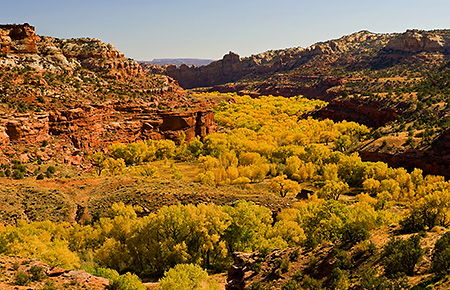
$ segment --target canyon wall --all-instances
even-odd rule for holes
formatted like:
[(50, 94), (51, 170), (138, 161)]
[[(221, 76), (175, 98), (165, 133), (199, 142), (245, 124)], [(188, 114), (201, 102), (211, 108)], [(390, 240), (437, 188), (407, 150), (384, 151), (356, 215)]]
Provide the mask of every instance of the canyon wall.
[(149, 139), (171, 139), (179, 142), (180, 133), (184, 132), (188, 141), (195, 136), (204, 137), (208, 134), (215, 131), (215, 127), (212, 110), (198, 110), (178, 112), (164, 111), (149, 109), (145, 106), (136, 106), (117, 103), (98, 107), (88, 106), (58, 110), (53, 110), (41, 113), (16, 114), (0, 119), (0, 147), (11, 144), (35, 144), (54, 137), (63, 137), (68, 144), (72, 144), (76, 149), (85, 151), (89, 153), (106, 147), (115, 142), (127, 143)]

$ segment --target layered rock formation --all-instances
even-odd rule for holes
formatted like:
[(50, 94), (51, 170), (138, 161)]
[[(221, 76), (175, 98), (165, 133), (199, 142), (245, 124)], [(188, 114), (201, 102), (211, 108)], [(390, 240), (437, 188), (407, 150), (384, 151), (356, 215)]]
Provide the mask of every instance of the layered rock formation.
[(443, 52), (450, 51), (450, 34), (444, 31), (429, 31), (409, 30), (402, 34), (398, 37), (393, 39), (386, 45), (385, 50), (390, 50), (406, 52), (414, 53), (421, 52), (433, 52), (438, 51)]
[(40, 39), (35, 33), (35, 29), (27, 23), (23, 25), (0, 25), (0, 53), (18, 53), (23, 54), (34, 53), (32, 54), (38, 53), (37, 43)]
[(394, 167), (403, 167), (409, 170), (413, 170), (414, 168), (418, 168), (422, 169), (424, 173), (429, 174), (445, 176), (446, 178), (450, 178), (450, 128), (442, 132), (439, 138), (437, 138), (429, 148), (417, 149), (410, 149), (403, 152), (381, 152), (369, 146), (360, 147), (359, 153), (363, 161), (383, 161)]
[(100, 150), (115, 142), (128, 143), (148, 139), (171, 139), (180, 142), (180, 133), (184, 133), (188, 142), (195, 136), (204, 137), (215, 130), (212, 110), (186, 97), (186, 93), (172, 78), (165, 76), (147, 76), (137, 62), (127, 58), (111, 44), (104, 43), (97, 39), (60, 39), (36, 36), (33, 26), (25, 25), (0, 25), (0, 95), (2, 103), (10, 105), (0, 107), (0, 158), (4, 163), (11, 159), (2, 154), (9, 151), (8, 156), (16, 154), (20, 155), (20, 146), (26, 144), (51, 143), (54, 150), (70, 156)]
[[(76, 289), (99, 290), (104, 290), (110, 288), (110, 283), (108, 279), (101, 277), (94, 276), (83, 270), (69, 270), (59, 267), (54, 267), (35, 259), (7, 256), (1, 255), (0, 258), (4, 267), (2, 274), (2, 279), (0, 282), (0, 287), (2, 290), (25, 289)], [(35, 277), (36, 273), (41, 268), (39, 279), (30, 279), (26, 286), (17, 286), (20, 284), (14, 283), (13, 277), (17, 277), (17, 273), (23, 273), (30, 277)], [(50, 288), (45, 286), (42, 280), (47, 281), (51, 286)]]
[(323, 57), (335, 55), (339, 55), (359, 50), (367, 50), (367, 47), (382, 47), (386, 45), (389, 40), (390, 35), (377, 34), (366, 31), (362, 31), (357, 33), (327, 42), (315, 44), (305, 49), (300, 47), (278, 50), (269, 51), (248, 57), (242, 58), (234, 52), (230, 52), (223, 57), (223, 59), (212, 63), (206, 66), (199, 67), (182, 65), (178, 68), (175, 66), (167, 66), (161, 67), (154, 65), (141, 64), (146, 72), (157, 73), (163, 73), (176, 79), (183, 88), (190, 88), (212, 86), (237, 81), (243, 79), (250, 79), (262, 76), (270, 76), (277, 73), (293, 70), (304, 66), (307, 67), (309, 62), (318, 57)]
[(208, 134), (215, 131), (215, 127), (212, 110), (195, 110), (180, 112), (163, 111), (150, 108), (144, 104), (138, 106), (131, 104), (114, 103), (96, 107), (92, 106), (87, 106), (57, 110), (40, 113), (14, 114), (0, 120), (4, 126), (0, 126), (0, 145), (17, 144), (27, 144), (38, 143), (56, 136), (64, 137), (68, 143), (73, 145), (76, 149), (91, 152), (105, 147), (114, 142), (121, 142), (128, 143), (141, 140), (152, 139), (171, 139), (179, 142), (180, 132), (184, 132), (187, 140), (191, 140), (194, 136), (204, 137)]
[(127, 58), (111, 44), (106, 44), (97, 39), (84, 38), (78, 39), (62, 40), (49, 37), (42, 37), (35, 35), (35, 28), (26, 23), (22, 25), (0, 25), (0, 53), (4, 54), (0, 61), (0, 65), (20, 68), (29, 67), (39, 70), (56, 71), (71, 71), (80, 66), (93, 71), (104, 73), (106, 77), (120, 79), (132, 77), (136, 77), (142, 74), (142, 69), (136, 61)]
[(350, 120), (372, 127), (377, 128), (382, 126), (389, 122), (396, 120), (406, 108), (401, 106), (397, 106), (395, 107), (386, 103), (379, 101), (365, 99), (352, 98), (348, 99), (332, 100), (326, 107), (306, 114), (316, 118), (325, 119), (330, 119), (336, 121)]
[[(374, 69), (385, 68), (398, 63), (417, 66), (429, 65), (430, 68), (440, 64), (446, 59), (440, 55), (450, 53), (450, 32), (445, 30), (427, 31), (409, 30), (401, 34), (377, 34), (366, 31), (362, 31), (330, 41), (317, 43), (306, 48), (297, 47), (281, 50), (268, 51), (263, 53), (242, 58), (235, 53), (231, 52), (223, 57), (223, 59), (202, 67), (188, 66), (162, 66), (141, 64), (146, 72), (165, 74), (174, 78), (185, 88), (192, 88), (209, 87), (202, 90), (234, 91), (242, 94), (249, 93), (253, 95), (274, 94), (288, 96), (298, 95), (329, 100), (343, 92), (339, 88), (354, 72), (364, 69)], [(354, 87), (345, 87), (348, 91), (353, 92)], [(438, 55), (420, 55), (420, 53), (429, 53)], [(307, 81), (315, 78), (319, 81)], [(337, 81), (329, 83), (332, 78)]]

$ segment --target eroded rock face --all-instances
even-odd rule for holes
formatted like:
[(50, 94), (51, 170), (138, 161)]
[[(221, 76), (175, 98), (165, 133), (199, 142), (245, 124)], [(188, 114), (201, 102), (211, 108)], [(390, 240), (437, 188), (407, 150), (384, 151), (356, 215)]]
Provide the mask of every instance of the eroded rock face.
[(334, 121), (344, 121), (342, 120), (352, 121), (372, 127), (377, 128), (387, 123), (395, 120), (407, 107), (392, 107), (387, 104), (380, 101), (359, 99), (357, 98), (349, 98), (351, 99), (333, 100), (325, 107), (308, 114), (314, 117), (324, 119), (330, 119)]
[[(169, 66), (161, 66), (145, 64), (141, 64), (145, 71), (152, 73), (161, 73), (173, 77), (184, 88), (210, 87), (240, 80), (257, 78), (263, 75), (268, 75), (272, 76), (278, 72), (288, 71), (302, 67), (308, 68), (308, 63), (311, 59), (332, 57), (332, 59), (348, 52), (365, 50), (367, 46), (384, 47), (393, 35), (387, 35), (377, 34), (366, 31), (361, 31), (339, 39), (326, 42), (317, 43), (307, 48), (298, 47), (279, 50), (273, 50), (243, 58), (241, 58), (238, 54), (231, 52), (225, 55), (222, 60), (216, 61), (208, 65), (199, 67), (182, 65), (178, 69), (175, 65)], [(265, 83), (270, 83), (268, 76)], [(300, 91), (296, 89), (298, 95)]]
[(35, 33), (35, 29), (27, 23), (23, 25), (0, 25), (0, 53), (22, 53), (20, 54), (36, 53), (38, 52), (37, 43), (40, 39)]
[(402, 34), (398, 37), (391, 40), (387, 45), (385, 49), (390, 50), (408, 52), (434, 52), (438, 51), (442, 52), (450, 50), (450, 35), (432, 31), (430, 32), (414, 30), (409, 30)]
[(415, 168), (421, 168), (425, 174), (440, 175), (450, 179), (450, 129), (446, 129), (437, 140), (434, 141), (432, 146), (423, 150), (417, 149), (412, 149), (397, 153), (383, 152), (362, 148), (359, 153), (363, 161), (382, 161), (394, 167), (403, 167), (409, 170), (413, 170)]
[(72, 71), (81, 65), (83, 67), (93, 71), (105, 73), (106, 77), (117, 79), (124, 79), (132, 77), (136, 77), (143, 74), (141, 66), (135, 61), (127, 58), (111, 44), (104, 43), (97, 39), (84, 38), (78, 39), (62, 40), (49, 37), (40, 37), (36, 35), (34, 27), (27, 24), (21, 25), (0, 25), (0, 53), (6, 54), (0, 60), (0, 65), (23, 68), (30, 67), (37, 70), (60, 71)]
[[(63, 154), (67, 163), (80, 165), (82, 153), (89, 153), (106, 148), (110, 143), (119, 142), (128, 143), (148, 139), (171, 139), (180, 142), (180, 132), (185, 133), (187, 142), (195, 136), (204, 137), (215, 130), (212, 111), (186, 97), (186, 93), (172, 78), (165, 76), (147, 76), (137, 62), (127, 58), (111, 44), (106, 44), (95, 38), (69, 39), (68, 40), (36, 36), (33, 26), (25, 25), (0, 25), (0, 71), (20, 71), (11, 78), (11, 83), (3, 82), (0, 86), (2, 102), (23, 105), (22, 111), (13, 106), (2, 108), (0, 119), (0, 158), (5, 158), (4, 162), (9, 162), (9, 156), (16, 154), (26, 162), (28, 158), (17, 145), (34, 144), (38, 145), (45, 140), (50, 142), (52, 147), (44, 153), (40, 150), (34, 154), (42, 160), (51, 160), (54, 156), (53, 151)], [(32, 111), (34, 107), (39, 107), (39, 112)], [(109, 78), (117, 79), (112, 82)]]
[(49, 139), (51, 135), (63, 137), (77, 149), (88, 151), (104, 148), (109, 144), (116, 142), (128, 143), (148, 139), (171, 139), (179, 142), (180, 132), (185, 132), (187, 142), (195, 136), (204, 137), (216, 129), (213, 119), (213, 112), (209, 109), (175, 112), (155, 110), (143, 105), (115, 103), (97, 107), (89, 106), (50, 111), (46, 113), (31, 113), (20, 115), (12, 115), (2, 120), (4, 126), (0, 126), (0, 145), (37, 143)]
[(255, 274), (255, 273), (252, 269), (253, 264), (261, 260), (257, 253), (251, 253), (235, 252), (231, 255), (233, 255), (234, 262), (232, 266), (228, 270), (228, 275), (226, 287), (227, 290), (241, 290), (245, 289), (246, 285), (246, 280), (251, 276)]

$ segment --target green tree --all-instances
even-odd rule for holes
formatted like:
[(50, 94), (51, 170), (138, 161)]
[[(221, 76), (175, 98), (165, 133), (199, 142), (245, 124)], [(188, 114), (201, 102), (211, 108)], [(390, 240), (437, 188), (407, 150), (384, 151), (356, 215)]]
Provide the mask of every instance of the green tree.
[(349, 188), (348, 184), (344, 182), (340, 181), (327, 181), (324, 186), (320, 189), (318, 193), (319, 197), (327, 199), (331, 199), (338, 200), (341, 194), (345, 193)]
[(414, 274), (414, 268), (418, 261), (423, 257), (424, 251), (420, 244), (420, 235), (414, 235), (409, 238), (405, 240), (397, 237), (391, 238), (388, 242), (384, 247), (382, 254), (382, 263), (385, 269), (385, 273), (387, 277), (393, 277), (398, 274), (403, 273), (410, 276)]
[(285, 175), (281, 175), (271, 179), (268, 186), (269, 188), (272, 192), (280, 194), (281, 197), (287, 197), (285, 196), (289, 193), (297, 194), (300, 190), (301, 192), (301, 187), (298, 183), (298, 182), (287, 179)]
[(431, 271), (438, 274), (446, 274), (450, 273), (450, 232), (447, 232), (436, 242), (434, 248), (431, 261), (432, 261), (431, 267)]
[(109, 174), (109, 175), (114, 176), (121, 174), (126, 167), (124, 160), (124, 159), (121, 158), (117, 159), (111, 158), (107, 158), (104, 162), (105, 169), (106, 169)]
[(90, 160), (93, 166), (97, 168), (97, 173), (99, 177), (104, 168), (104, 164), (103, 163), (105, 159), (102, 152), (99, 151), (89, 156), (89, 160)]
[(197, 265), (191, 264), (177, 264), (174, 268), (170, 269), (164, 273), (164, 277), (160, 279), (160, 283), (158, 287), (159, 290), (171, 290), (175, 289), (180, 290), (219, 290), (219, 284), (214, 280), (209, 280), (207, 272)]
[(231, 223), (224, 233), (224, 238), (228, 246), (229, 252), (242, 251), (249, 252), (258, 250), (262, 248), (266, 241), (266, 234), (272, 223), (272, 217), (271, 212), (268, 208), (257, 205), (250, 201), (239, 200), (234, 206), (226, 206), (222, 209), (231, 217)]
[(115, 279), (113, 279), (110, 283), (109, 289), (114, 290), (146, 290), (147, 288), (142, 282), (138, 276), (134, 274), (128, 272), (122, 275), (121, 275)]

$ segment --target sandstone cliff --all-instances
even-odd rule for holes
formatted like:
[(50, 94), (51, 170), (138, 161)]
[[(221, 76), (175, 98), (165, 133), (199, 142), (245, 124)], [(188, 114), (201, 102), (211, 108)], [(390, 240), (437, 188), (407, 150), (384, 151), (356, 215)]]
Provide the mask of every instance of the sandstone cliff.
[[(97, 39), (59, 39), (36, 35), (33, 27), (28, 24), (23, 25), (0, 25), (0, 96), (2, 103), (0, 107), (0, 162), (9, 162), (12, 156), (19, 156), (22, 151), (21, 146), (28, 144), (38, 146), (43, 142), (52, 144), (54, 151), (67, 156), (81, 156), (102, 149), (115, 142), (127, 143), (147, 139), (171, 139), (178, 142), (182, 131), (189, 142), (194, 136), (204, 137), (215, 130), (212, 111), (199, 102), (188, 98), (185, 91), (171, 77), (147, 75), (136, 61), (127, 58), (111, 44), (104, 43)], [(39, 158), (52, 158), (53, 153), (43, 154), (38, 152)], [(21, 159), (37, 158), (31, 153)], [(72, 162), (74, 158), (66, 158), (68, 162)], [(78, 166), (80, 160), (75, 157)]]
[(450, 51), (450, 35), (445, 31), (429, 31), (409, 30), (393, 39), (386, 45), (385, 50), (392, 50), (397, 51), (410, 52), (414, 53), (426, 51), (427, 52), (433, 52), (437, 51), (444, 52)]
[(230, 52), (223, 57), (223, 59), (212, 63), (206, 66), (199, 67), (182, 65), (178, 68), (175, 66), (167, 66), (161, 67), (154, 65), (142, 64), (145, 71), (153, 73), (163, 73), (172, 77), (178, 81), (183, 88), (190, 88), (212, 86), (245, 79), (257, 78), (263, 75), (267, 77), (280, 72), (285, 72), (297, 69), (301, 67), (307, 67), (309, 63), (317, 58), (343, 54), (366, 50), (370, 47), (383, 47), (389, 41), (390, 35), (377, 34), (366, 31), (362, 31), (351, 35), (342, 37), (341, 39), (315, 44), (307, 48), (298, 47), (280, 50), (273, 50), (243, 58), (234, 52)]
[[(408, 72), (418, 67), (424, 71), (440, 65), (445, 61), (450, 45), (450, 33), (446, 30), (427, 31), (409, 30), (404, 33), (379, 34), (366, 31), (362, 31), (333, 40), (317, 43), (305, 48), (300, 47), (269, 51), (243, 58), (232, 52), (225, 55), (223, 59), (202, 67), (188, 66), (162, 66), (141, 64), (146, 72), (164, 74), (175, 78), (183, 88), (193, 88), (208, 87), (201, 90), (233, 91), (242, 94), (249, 93), (255, 95), (274, 94), (287, 96), (302, 95), (309, 97), (329, 100), (345, 91), (361, 93), (358, 89), (358, 85), (348, 86), (344, 85), (350, 78), (354, 80), (362, 74), (364, 70), (373, 70), (390, 68), (395, 65), (400, 65), (395, 69)], [(358, 84), (365, 80), (360, 78)]]
[(39, 70), (56, 71), (72, 71), (80, 66), (87, 69), (104, 73), (106, 77), (119, 79), (120, 78), (135, 77), (142, 74), (142, 69), (136, 61), (127, 58), (111, 44), (106, 44), (97, 39), (86, 38), (65, 40), (57, 39), (50, 37), (41, 37), (36, 35), (34, 28), (28, 24), (22, 25), (0, 25), (0, 53), (2, 53), (2, 58), (0, 58), (0, 65), (20, 68), (29, 67)]
[(40, 39), (35, 33), (34, 27), (33, 27), (26, 23), (27, 24), (21, 25), (0, 25), (0, 53), (37, 53), (37, 43)]

